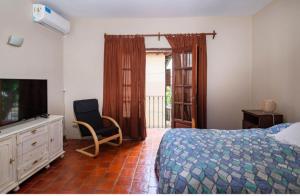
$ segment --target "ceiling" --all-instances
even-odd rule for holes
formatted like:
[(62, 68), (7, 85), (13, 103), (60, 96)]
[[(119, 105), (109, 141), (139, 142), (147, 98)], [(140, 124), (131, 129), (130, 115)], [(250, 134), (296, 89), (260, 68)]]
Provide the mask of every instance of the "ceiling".
[(273, 0), (36, 0), (37, 3), (42, 3), (50, 7), (68, 18), (73, 17), (182, 17), (205, 16), (248, 16), (254, 14), (272, 1)]

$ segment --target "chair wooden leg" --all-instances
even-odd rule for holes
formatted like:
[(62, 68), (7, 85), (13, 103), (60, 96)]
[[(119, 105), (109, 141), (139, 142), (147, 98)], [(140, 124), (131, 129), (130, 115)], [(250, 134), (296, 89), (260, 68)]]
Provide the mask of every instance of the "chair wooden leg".
[[(103, 138), (102, 137), (99, 141), (96, 134), (92, 127), (88, 124), (83, 122), (78, 121), (74, 121), (77, 123), (86, 126), (90, 132), (93, 138), (94, 142), (94, 144), (80, 149), (76, 149), (76, 151), (82, 154), (86, 155), (90, 157), (96, 157), (99, 153), (99, 146), (102, 144), (106, 143), (113, 146), (120, 146), (122, 143), (122, 133), (121, 129), (118, 124), (115, 125), (119, 128), (118, 132), (120, 133), (109, 137)], [(86, 151), (88, 149), (93, 148), (91, 147), (95, 147), (95, 151), (94, 154)], [(118, 139), (118, 142), (116, 143), (111, 142), (112, 140), (116, 140), (114, 139)]]
[[(98, 141), (98, 139), (96, 133), (92, 127), (88, 124), (84, 122), (79, 121), (75, 121), (73, 122), (84, 126), (85, 126), (90, 132), (94, 141), (94, 145), (93, 145), (79, 149), (75, 150), (85, 155), (92, 157), (96, 157), (99, 153), (99, 145), (100, 145)], [(84, 151), (90, 148), (92, 147), (95, 147), (95, 152), (94, 154)]]
[(119, 135), (118, 138), (118, 142), (116, 143), (110, 142), (108, 142), (106, 143), (112, 146), (120, 146), (122, 143), (122, 136)]
[(97, 154), (93, 154), (85, 151), (81, 149), (76, 149), (76, 151), (80, 153), (88, 156), (93, 158), (97, 156)]
[[(94, 139), (94, 144), (80, 149), (76, 149), (76, 151), (82, 154), (86, 155), (90, 157), (94, 157), (92, 158), (96, 157), (99, 153), (99, 145), (100, 145), (97, 139), (96, 138), (92, 138)], [(95, 151), (94, 154), (87, 152), (86, 150), (91, 148), (94, 147), (95, 147)]]
[[(99, 153), (99, 147), (101, 144), (108, 143), (109, 145), (116, 146), (120, 146), (122, 143), (122, 131), (119, 125), (113, 118), (107, 116), (103, 116), (101, 117), (110, 120), (118, 129), (118, 134), (98, 140), (98, 138), (95, 131), (92, 126), (85, 122), (81, 121), (74, 121), (75, 124), (81, 125), (87, 128), (91, 135), (94, 141), (94, 145), (92, 145), (79, 149), (75, 150), (80, 153), (81, 153), (90, 157), (96, 157)], [(86, 150), (91, 148), (95, 146), (95, 150), (94, 154), (92, 153), (87, 152)], [(117, 144), (110, 141), (115, 140), (118, 139), (118, 140)]]
[[(97, 153), (95, 149), (95, 153), (93, 154), (86, 151), (86, 150), (91, 148), (94, 147), (95, 147), (95, 144), (79, 149), (76, 149), (76, 151), (82, 154), (86, 155), (90, 157), (95, 157), (99, 154), (99, 149), (98, 151)], [(98, 150), (99, 148), (99, 145), (98, 144), (97, 143), (96, 147), (98, 145)]]

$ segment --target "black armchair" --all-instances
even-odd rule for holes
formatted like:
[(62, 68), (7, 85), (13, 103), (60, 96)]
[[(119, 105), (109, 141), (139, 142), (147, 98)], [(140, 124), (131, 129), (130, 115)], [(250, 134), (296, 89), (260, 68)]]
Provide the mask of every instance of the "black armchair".
[[(115, 146), (121, 145), (122, 141), (122, 131), (120, 127), (116, 121), (110, 117), (104, 116), (101, 117), (98, 107), (99, 108), (97, 99), (89, 99), (85, 100), (78, 100), (73, 102), (74, 112), (77, 120), (73, 122), (79, 125), (79, 129), (82, 137), (92, 136), (95, 145), (91, 145), (77, 150), (75, 150), (85, 155), (92, 157), (96, 157), (99, 153), (99, 145), (106, 143)], [(95, 153), (93, 154), (86, 151), (87, 149), (95, 147)], [(110, 121), (110, 125), (105, 127), (104, 120)], [(110, 142), (113, 140), (117, 140), (117, 143)]]

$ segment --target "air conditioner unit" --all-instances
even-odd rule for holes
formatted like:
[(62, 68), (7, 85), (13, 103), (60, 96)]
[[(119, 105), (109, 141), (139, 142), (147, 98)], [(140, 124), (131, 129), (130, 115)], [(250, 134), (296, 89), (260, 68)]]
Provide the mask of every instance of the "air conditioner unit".
[(33, 4), (33, 21), (52, 28), (65, 34), (69, 33), (70, 29), (70, 22), (55, 12), (50, 8), (44, 5), (40, 4)]

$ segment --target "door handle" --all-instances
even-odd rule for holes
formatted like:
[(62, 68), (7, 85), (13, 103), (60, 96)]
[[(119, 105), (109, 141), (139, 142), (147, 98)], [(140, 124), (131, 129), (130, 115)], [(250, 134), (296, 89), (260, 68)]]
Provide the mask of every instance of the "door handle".
[(36, 141), (32, 143), (32, 146), (34, 146), (38, 143)]
[(32, 164), (33, 165), (35, 165), (38, 161), (39, 160), (35, 160)]
[(12, 164), (14, 163), (12, 162), (16, 161), (12, 158), (11, 157), (9, 163)]

